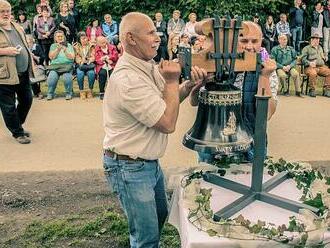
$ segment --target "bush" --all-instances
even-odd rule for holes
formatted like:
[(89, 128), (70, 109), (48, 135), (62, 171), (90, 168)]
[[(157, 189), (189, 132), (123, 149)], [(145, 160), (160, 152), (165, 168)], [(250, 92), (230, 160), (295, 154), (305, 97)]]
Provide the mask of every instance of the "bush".
[[(292, 5), (291, 1), (283, 0), (245, 0), (235, 1), (213, 0), (161, 0), (162, 4), (160, 6), (160, 1), (154, 0), (146, 0), (142, 1), (130, 0), (76, 0), (76, 4), (82, 11), (82, 25), (85, 26), (91, 18), (96, 17), (103, 20), (103, 15), (106, 13), (110, 13), (114, 19), (120, 21), (120, 17), (131, 11), (139, 11), (153, 17), (155, 13), (159, 11), (163, 13), (165, 19), (170, 18), (173, 10), (178, 9), (182, 11), (183, 18), (187, 19), (190, 12), (196, 12), (200, 20), (205, 17), (212, 16), (216, 13), (220, 15), (230, 14), (231, 16), (238, 15), (242, 16), (245, 19), (251, 19), (254, 14), (258, 12), (261, 17), (263, 22), (267, 14), (273, 14), (276, 20), (280, 13), (281, 12), (288, 12), (289, 7)], [(11, 0), (12, 5), (15, 13), (20, 9), (23, 9), (28, 12), (28, 16), (31, 17), (36, 14), (35, 5), (38, 0)], [(60, 0), (51, 1), (53, 12), (57, 11)]]

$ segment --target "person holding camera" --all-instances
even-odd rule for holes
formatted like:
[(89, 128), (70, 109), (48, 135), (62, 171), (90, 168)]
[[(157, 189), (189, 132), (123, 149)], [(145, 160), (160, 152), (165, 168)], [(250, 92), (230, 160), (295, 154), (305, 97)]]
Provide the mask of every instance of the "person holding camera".
[(153, 22), (147, 15), (137, 12), (131, 12), (124, 16), (120, 25), (120, 39), (124, 48), (124, 53), (119, 59), (110, 78), (103, 103), (104, 128), (106, 133), (103, 144), (104, 150), (104, 168), (107, 179), (113, 190), (118, 196), (128, 220), (131, 247), (158, 247), (162, 228), (168, 214), (168, 210), (163, 173), (159, 163), (159, 158), (163, 156), (167, 143), (168, 134), (174, 132), (179, 110), (179, 104), (189, 95), (193, 88), (201, 87), (206, 71), (193, 66), (192, 81), (187, 81), (179, 85), (179, 80), (181, 72), (181, 66), (175, 62), (162, 60), (158, 66), (153, 60), (156, 54), (161, 41)]
[(20, 25), (10, 21), (11, 13), (11, 4), (5, 0), (0, 0), (0, 74), (0, 107), (5, 124), (18, 143), (23, 144), (27, 144), (31, 142), (29, 133), (24, 130), (22, 126), (25, 121), (32, 104), (32, 95), (29, 78), (34, 76), (33, 63), (33, 59), (28, 47), (24, 32)]
[(54, 37), (55, 43), (52, 44), (50, 48), (49, 57), (51, 59), (50, 64), (48, 67), (49, 73), (47, 79), (48, 87), (47, 100), (53, 100), (57, 84), (60, 76), (63, 75), (66, 94), (65, 100), (72, 100), (72, 80), (73, 64), (75, 56), (74, 50), (71, 44), (66, 42), (66, 38), (64, 32), (60, 30), (55, 32)]
[[(92, 98), (93, 96), (92, 92), (95, 80), (95, 46), (91, 45), (85, 32), (82, 31), (78, 33), (77, 38), (78, 42), (74, 44), (75, 56), (75, 61), (77, 65), (76, 74), (77, 72), (77, 80), (80, 92), (80, 99), (84, 100), (87, 98)], [(88, 88), (87, 93), (84, 89), (84, 77), (87, 76), (88, 80)]]

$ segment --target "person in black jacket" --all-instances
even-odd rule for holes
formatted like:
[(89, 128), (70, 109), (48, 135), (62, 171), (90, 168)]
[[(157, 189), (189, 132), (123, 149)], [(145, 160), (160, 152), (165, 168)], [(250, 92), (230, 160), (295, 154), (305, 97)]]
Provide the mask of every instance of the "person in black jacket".
[(303, 35), (303, 31), (304, 21), (306, 13), (305, 11), (306, 7), (306, 5), (302, 3), (302, 0), (295, 0), (295, 6), (291, 8), (290, 9), (289, 14), (290, 26), (292, 37), (292, 41), (294, 49), (295, 49), (298, 53), (300, 49), (299, 45), (302, 40)]
[(74, 40), (76, 32), (76, 26), (74, 17), (69, 13), (68, 7), (68, 3), (65, 1), (61, 1), (60, 4), (60, 13), (58, 13), (56, 20), (56, 25), (58, 28), (58, 29), (63, 31), (66, 37), (66, 40), (70, 43), (72, 43)]
[(330, 43), (329, 35), (330, 37), (330, 0), (328, 0), (326, 6), (324, 6), (324, 9), (322, 13), (323, 15), (323, 48), (326, 61), (328, 61), (329, 46), (330, 46), (329, 41)]
[(168, 41), (167, 34), (167, 24), (163, 19), (163, 17), (161, 13), (159, 12), (155, 14), (155, 18), (154, 23), (157, 30), (157, 33), (161, 39), (161, 40), (157, 53), (156, 57), (153, 59), (157, 62), (159, 62), (161, 59), (162, 58), (166, 60), (168, 59), (167, 45)]
[(69, 13), (74, 17), (75, 21), (75, 25), (76, 31), (77, 33), (80, 29), (81, 12), (81, 9), (79, 9), (75, 6), (75, 2), (74, 0), (70, 0), (68, 1)]
[(262, 29), (263, 35), (263, 42), (266, 49), (269, 54), (274, 46), (276, 34), (276, 28), (275, 24), (273, 20), (273, 16), (269, 15), (265, 24)]

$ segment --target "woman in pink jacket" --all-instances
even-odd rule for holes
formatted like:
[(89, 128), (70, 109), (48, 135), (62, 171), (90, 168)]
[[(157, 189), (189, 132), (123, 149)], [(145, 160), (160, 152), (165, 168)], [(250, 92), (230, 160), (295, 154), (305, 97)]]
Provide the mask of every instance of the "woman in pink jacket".
[(92, 19), (92, 22), (91, 20), (90, 25), (88, 25), (86, 30), (86, 34), (91, 45), (96, 45), (96, 38), (100, 36), (102, 36), (102, 30), (100, 26), (99, 27), (99, 23), (98, 19)]
[(96, 38), (97, 44), (95, 48), (95, 60), (96, 66), (95, 71), (98, 76), (99, 85), (100, 93), (100, 99), (103, 100), (105, 88), (106, 83), (108, 78), (109, 78), (118, 59), (118, 52), (116, 47), (108, 42), (108, 41), (105, 36), (100, 36)]

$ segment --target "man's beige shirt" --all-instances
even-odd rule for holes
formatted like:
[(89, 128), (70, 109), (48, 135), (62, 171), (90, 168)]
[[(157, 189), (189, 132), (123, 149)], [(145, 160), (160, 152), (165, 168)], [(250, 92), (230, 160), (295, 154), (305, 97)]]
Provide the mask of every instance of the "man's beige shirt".
[(105, 136), (102, 148), (112, 150), (118, 154), (127, 155), (133, 158), (141, 158), (150, 160), (157, 159), (163, 156), (167, 143), (167, 134), (162, 133), (154, 128), (152, 128), (159, 120), (165, 111), (166, 105), (163, 99), (163, 93), (165, 81), (159, 72), (158, 68), (153, 61), (147, 62), (139, 59), (125, 52), (120, 58), (111, 76), (107, 86), (103, 103), (103, 112)]

